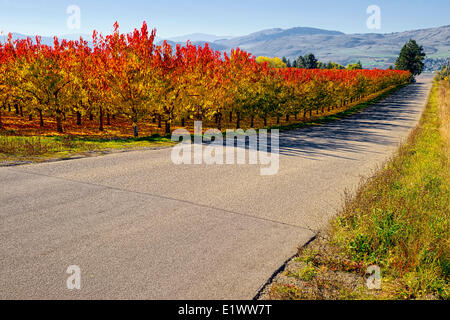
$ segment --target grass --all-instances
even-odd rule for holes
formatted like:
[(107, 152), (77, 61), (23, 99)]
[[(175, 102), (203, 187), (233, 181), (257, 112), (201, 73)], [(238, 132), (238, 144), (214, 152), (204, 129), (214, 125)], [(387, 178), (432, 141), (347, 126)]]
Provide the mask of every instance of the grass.
[(79, 155), (87, 155), (98, 154), (120, 150), (138, 149), (162, 147), (171, 145), (174, 143), (168, 138), (157, 135), (147, 137), (137, 138), (108, 139), (97, 137), (82, 137), (69, 135), (61, 136), (17, 136), (12, 132), (3, 132), (0, 136), (0, 163), (22, 162), (23, 161), (39, 162), (51, 159), (61, 159), (68, 158)]
[[(266, 298), (275, 299), (450, 299), (449, 275), (450, 263), (450, 83), (436, 82), (432, 90), (428, 105), (418, 126), (412, 133), (407, 142), (401, 146), (397, 154), (385, 167), (364, 183), (354, 197), (348, 197), (344, 208), (328, 232), (320, 237), (306, 249), (301, 249), (297, 258), (288, 266), (285, 274), (295, 278), (294, 281), (281, 277), (274, 282), (266, 291)], [(366, 269), (371, 265), (378, 265), (382, 270), (382, 290), (368, 290), (365, 284)], [(303, 270), (309, 271), (312, 265), (316, 269), (314, 278), (306, 282)]]

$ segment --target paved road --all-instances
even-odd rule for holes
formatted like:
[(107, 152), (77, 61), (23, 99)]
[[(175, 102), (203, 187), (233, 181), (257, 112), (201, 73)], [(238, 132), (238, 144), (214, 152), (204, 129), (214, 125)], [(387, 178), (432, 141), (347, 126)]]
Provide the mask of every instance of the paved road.
[[(418, 83), (403, 89), (383, 102), (347, 119), (326, 125), (283, 134), (281, 138), (280, 172), (273, 176), (260, 176), (260, 166), (192, 166), (171, 164), (170, 150), (140, 151), (62, 162), (6, 168), (0, 168), (0, 298), (77, 299), (81, 298), (160, 299), (251, 299), (272, 274), (277, 269), (330, 220), (341, 204), (344, 189), (354, 190), (363, 175), (367, 175), (394, 152), (420, 118), (431, 85), (430, 78), (421, 78)], [(66, 286), (66, 270), (71, 264), (81, 267), (81, 291), (69, 291)]]

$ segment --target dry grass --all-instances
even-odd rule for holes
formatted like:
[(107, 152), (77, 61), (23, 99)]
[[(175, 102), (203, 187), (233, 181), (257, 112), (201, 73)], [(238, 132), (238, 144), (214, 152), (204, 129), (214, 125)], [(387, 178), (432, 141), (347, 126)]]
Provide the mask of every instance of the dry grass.
[(351, 260), (369, 265), (376, 264), (382, 267), (386, 287), (391, 289), (384, 291), (388, 297), (418, 299), (433, 297), (448, 298), (450, 294), (448, 280), (450, 269), (450, 236), (450, 186), (449, 163), (450, 156), (447, 137), (442, 134), (448, 129), (448, 118), (442, 118), (442, 109), (446, 115), (449, 107), (444, 103), (449, 95), (449, 87), (436, 84), (432, 91), (428, 106), (419, 125), (414, 131), (407, 142), (400, 149), (396, 157), (381, 171), (360, 189), (356, 197), (348, 202), (343, 213), (334, 225), (333, 241)]
[(440, 87), (438, 91), (438, 103), (440, 107), (442, 125), (441, 123), (441, 134), (443, 138), (446, 142), (447, 148), (448, 153), (450, 153), (450, 82), (443, 82)]
[(138, 138), (116, 139), (93, 137), (81, 137), (69, 135), (59, 136), (18, 136), (10, 132), (5, 131), (0, 133), (0, 165), (27, 162), (39, 162), (52, 159), (68, 158), (73, 156), (88, 155), (95, 155), (116, 150), (135, 149), (151, 148), (169, 146), (173, 145), (172, 140), (158, 136), (154, 136)]
[[(433, 87), (429, 102), (419, 125), (391, 161), (373, 177), (361, 185), (355, 197), (348, 197), (345, 206), (326, 237), (312, 243), (309, 248), (300, 250), (298, 260), (302, 261), (304, 265), (295, 265), (295, 261), (288, 265), (287, 273), (282, 274), (264, 293), (263, 298), (276, 299), (450, 299), (449, 277), (450, 271), (450, 186), (449, 109), (450, 85), (439, 82)], [(365, 270), (371, 265), (378, 265), (382, 272), (382, 290), (376, 291), (368, 290), (364, 283)], [(314, 279), (304, 280), (305, 268), (315, 268)]]

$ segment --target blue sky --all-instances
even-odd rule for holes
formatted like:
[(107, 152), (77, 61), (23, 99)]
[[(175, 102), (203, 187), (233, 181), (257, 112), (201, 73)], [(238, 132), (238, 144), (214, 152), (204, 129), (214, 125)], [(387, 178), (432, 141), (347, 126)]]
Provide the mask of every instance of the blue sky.
[[(268, 0), (190, 0), (186, 1), (176, 0), (169, 1), (157, 0), (108, 0), (0, 0), (0, 31), (42, 35), (44, 36), (76, 33), (91, 34), (94, 28), (102, 32), (109, 32), (114, 22), (118, 21), (123, 32), (127, 32), (147, 21), (151, 27), (157, 28), (159, 37), (168, 37), (198, 32), (211, 34), (236, 36), (274, 27), (288, 28), (299, 26), (315, 27), (342, 31), (348, 33), (359, 33), (374, 32), (366, 27), (367, 14), (366, 10), (369, 5), (378, 5), (381, 9), (381, 29), (375, 32), (385, 33), (446, 25), (450, 25), (450, 0), (444, 0), (286, 0), (280, 1)], [(67, 20), (69, 16), (66, 12), (68, 6), (73, 4), (79, 6), (81, 13), (81, 30), (68, 29)]]

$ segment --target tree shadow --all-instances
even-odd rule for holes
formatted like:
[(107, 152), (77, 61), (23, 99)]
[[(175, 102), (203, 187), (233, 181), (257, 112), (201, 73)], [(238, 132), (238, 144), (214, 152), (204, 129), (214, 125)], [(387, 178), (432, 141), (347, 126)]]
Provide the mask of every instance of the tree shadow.
[[(389, 96), (382, 101), (375, 104), (362, 111), (342, 119), (322, 125), (313, 126), (287, 132), (280, 133), (280, 155), (305, 158), (316, 160), (325, 156), (346, 159), (353, 159), (351, 154), (365, 152), (377, 153), (373, 149), (373, 145), (392, 145), (398, 143), (398, 138), (393, 133), (398, 129), (408, 130), (420, 115), (424, 98), (428, 93), (428, 87), (421, 82), (410, 85)], [(250, 148), (247, 142), (246, 149)], [(271, 151), (269, 146), (268, 151)]]

